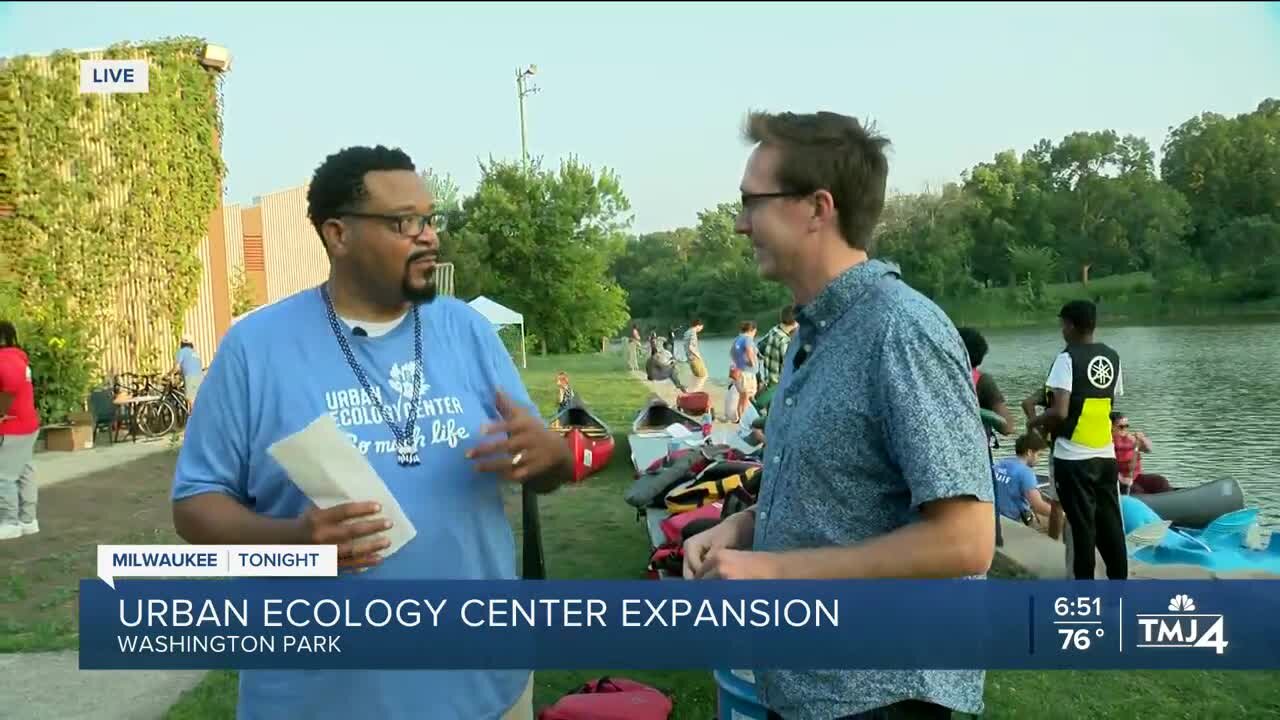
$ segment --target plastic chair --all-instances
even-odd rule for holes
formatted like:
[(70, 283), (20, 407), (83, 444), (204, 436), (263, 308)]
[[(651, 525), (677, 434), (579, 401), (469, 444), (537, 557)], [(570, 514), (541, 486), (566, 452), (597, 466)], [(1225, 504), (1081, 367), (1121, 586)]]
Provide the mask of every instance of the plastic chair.
[(118, 421), (118, 406), (113, 402), (114, 394), (110, 388), (100, 388), (95, 390), (90, 394), (89, 403), (90, 411), (93, 417), (95, 436), (100, 429), (108, 432), (112, 444), (116, 443), (116, 433)]

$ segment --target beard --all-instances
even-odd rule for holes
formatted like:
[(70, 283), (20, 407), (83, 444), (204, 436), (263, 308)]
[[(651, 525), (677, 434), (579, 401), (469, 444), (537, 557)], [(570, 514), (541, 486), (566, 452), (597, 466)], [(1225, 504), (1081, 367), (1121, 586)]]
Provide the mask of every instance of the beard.
[(406, 300), (415, 303), (431, 303), (437, 295), (437, 287), (434, 264), (420, 286), (415, 287), (414, 278), (415, 271), (412, 267), (413, 262), (429, 255), (420, 254), (409, 259), (406, 263), (405, 272), (402, 279), (401, 292)]

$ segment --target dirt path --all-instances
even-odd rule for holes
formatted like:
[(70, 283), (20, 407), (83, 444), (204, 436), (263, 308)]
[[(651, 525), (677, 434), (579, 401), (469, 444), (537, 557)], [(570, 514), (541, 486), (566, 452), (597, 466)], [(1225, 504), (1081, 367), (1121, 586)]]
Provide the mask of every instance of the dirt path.
[[(643, 371), (630, 371), (631, 376), (645, 384), (649, 389), (671, 405), (675, 405), (678, 390), (671, 381), (649, 381)], [(708, 394), (711, 406), (719, 423), (724, 421), (724, 401), (727, 388), (720, 381), (714, 381), (709, 378), (699, 390)]]

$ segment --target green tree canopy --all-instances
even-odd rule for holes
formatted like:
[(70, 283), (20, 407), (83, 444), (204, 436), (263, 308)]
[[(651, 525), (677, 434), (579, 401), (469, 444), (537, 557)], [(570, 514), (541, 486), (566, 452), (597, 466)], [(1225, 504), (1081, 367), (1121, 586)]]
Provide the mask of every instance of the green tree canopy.
[(527, 327), (551, 352), (577, 352), (598, 349), (601, 338), (615, 334), (627, 321), (626, 294), (609, 273), (615, 254), (623, 250), (630, 206), (616, 175), (606, 169), (599, 173), (575, 159), (563, 162), (557, 171), (548, 171), (535, 164), (526, 170), (521, 164), (492, 161), (481, 165), (482, 177), (476, 192), (461, 205), (465, 222), (458, 231), (451, 231), (449, 259), (459, 263), (459, 292), (466, 297), (480, 293), (523, 313)]

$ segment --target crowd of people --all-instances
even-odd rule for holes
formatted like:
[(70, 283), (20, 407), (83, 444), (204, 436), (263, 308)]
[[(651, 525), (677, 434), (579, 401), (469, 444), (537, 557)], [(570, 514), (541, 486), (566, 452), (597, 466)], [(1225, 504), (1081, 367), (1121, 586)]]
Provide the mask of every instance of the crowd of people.
[[(788, 305), (781, 310), (778, 322), (757, 342), (758, 327), (754, 321), (744, 321), (730, 346), (728, 361), (729, 374), (728, 397), (723, 419), (736, 424), (744, 417), (749, 405), (765, 410), (782, 374), (783, 362), (798, 324), (795, 315), (795, 305)], [(698, 339), (705, 325), (700, 319), (694, 319), (678, 340), (674, 331), (663, 337), (651, 331), (648, 343), (648, 355), (645, 361), (645, 376), (652, 381), (671, 381), (681, 393), (701, 391), (709, 377)], [(638, 325), (633, 324), (626, 348), (629, 369), (638, 371), (642, 352), (641, 335)], [(686, 382), (686, 377), (693, 377), (693, 382)]]
[[(1111, 561), (1116, 577), (1128, 576), (1125, 560), (1119, 553), (1124, 543), (1118, 495), (1166, 492), (1170, 487), (1166, 477), (1142, 471), (1142, 455), (1153, 452), (1152, 443), (1143, 432), (1131, 432), (1127, 415), (1115, 409), (1115, 399), (1124, 394), (1119, 353), (1094, 339), (1098, 311), (1093, 303), (1083, 300), (1065, 304), (1058, 315), (1066, 348), (1055, 357), (1048, 377), (1021, 405), (1025, 415), (1025, 429), (1014, 438), (1014, 456), (991, 462), (996, 510), (1001, 516), (1047, 531), (1055, 508), (1065, 517), (1069, 574), (1093, 577), (1086, 559), (1077, 569), (1074, 558), (1092, 558), (1094, 548)], [(757, 324), (744, 321), (728, 352), (729, 385), (724, 420), (737, 424), (751, 404), (757, 408), (760, 441), (773, 392), (783, 377), (783, 363), (798, 328), (796, 305), (784, 307), (777, 323), (757, 342)], [(700, 389), (708, 377), (697, 339), (704, 325), (696, 319), (678, 341), (673, 331), (666, 338), (651, 332), (645, 369), (648, 380), (671, 381), (682, 392)], [(998, 444), (998, 436), (1014, 436), (1017, 422), (994, 376), (981, 370), (990, 348), (981, 331), (970, 326), (955, 329), (965, 348), (974, 389), (989, 444)], [(641, 353), (640, 329), (633, 324), (628, 349), (630, 367), (637, 369)], [(1042, 482), (1036, 471), (1047, 454), (1049, 483)], [(694, 383), (684, 381), (691, 373)]]
[[(1081, 580), (1094, 578), (1096, 553), (1102, 556), (1109, 579), (1123, 579), (1128, 576), (1126, 544), (1119, 496), (1126, 494), (1160, 493), (1171, 489), (1165, 477), (1143, 472), (1141, 456), (1154, 448), (1144, 433), (1131, 431), (1128, 416), (1115, 408), (1116, 399), (1124, 395), (1122, 365), (1118, 352), (1096, 339), (1097, 309), (1091, 301), (1079, 300), (1064, 304), (1058, 315), (1065, 347), (1055, 357), (1045, 382), (1020, 403), (1026, 420), (1024, 432), (1015, 439), (1015, 456), (995, 462), (992, 468), (998, 514), (1038, 528), (1048, 528), (1056, 506), (1065, 519), (1068, 574)], [(978, 404), (985, 418), (989, 440), (1014, 433), (1015, 421), (994, 378), (980, 369), (989, 349), (986, 340), (977, 329), (958, 328), (969, 357)], [(1041, 483), (1035, 471), (1043, 453), (1049, 453), (1049, 483)]]

